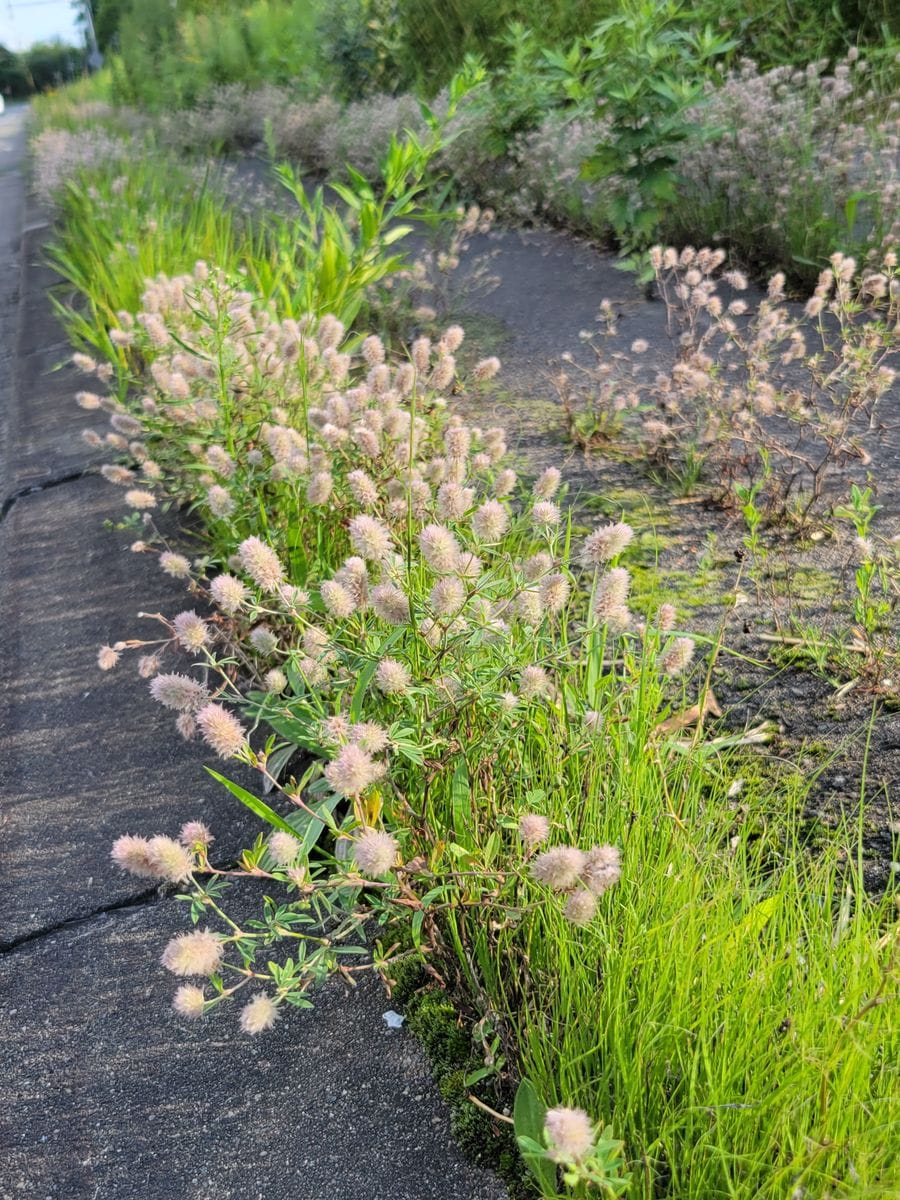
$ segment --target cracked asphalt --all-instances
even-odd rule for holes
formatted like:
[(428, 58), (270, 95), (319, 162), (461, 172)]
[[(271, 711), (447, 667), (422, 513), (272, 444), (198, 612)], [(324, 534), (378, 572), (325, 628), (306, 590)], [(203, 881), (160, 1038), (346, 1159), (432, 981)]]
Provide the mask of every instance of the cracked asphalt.
[(320, 1200), (501, 1200), (506, 1190), (494, 1177), (465, 1161), (450, 1139), (448, 1118), (417, 1042), (381, 1019), (389, 1005), (378, 982), (367, 977), (351, 994), (336, 984), (323, 989), (314, 1011), (292, 1013), (262, 1039), (240, 1035), (234, 1010), (198, 1025), (179, 1020), (169, 1006), (174, 983), (157, 963), (168, 937), (189, 927), (186, 908), (168, 895), (112, 869), (108, 847), (120, 832), (174, 832), (184, 819), (204, 819), (212, 828), (224, 858), (257, 832), (252, 822), (202, 770), (203, 750), (181, 742), (133, 672), (98, 672), (98, 645), (135, 634), (138, 610), (177, 612), (184, 593), (146, 557), (129, 553), (130, 534), (108, 528), (122, 513), (117, 494), (93, 472), (95, 461), (79, 436), (87, 421), (72, 399), (78, 384), (45, 293), (54, 276), (40, 262), (47, 221), (28, 201), (23, 178), (25, 110), (10, 105), (0, 123), (0, 711), (0, 1037), (4, 1048), (4, 1102), (0, 1110), (0, 1200)]

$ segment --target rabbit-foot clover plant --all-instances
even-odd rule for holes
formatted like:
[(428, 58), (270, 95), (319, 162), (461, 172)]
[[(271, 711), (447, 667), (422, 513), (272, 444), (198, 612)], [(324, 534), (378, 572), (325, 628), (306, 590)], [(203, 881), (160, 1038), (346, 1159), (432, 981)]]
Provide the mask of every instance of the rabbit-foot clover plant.
[[(558, 375), (557, 384), (573, 438), (584, 446), (618, 441), (631, 446), (652, 472), (690, 491), (705, 479), (728, 504), (743, 506), (751, 489), (756, 509), (767, 517), (805, 521), (835, 499), (830, 484), (839, 473), (870, 463), (872, 445), (883, 434), (878, 411), (897, 384), (900, 279), (895, 251), (889, 251), (877, 265), (861, 270), (854, 259), (835, 253), (801, 312), (786, 299), (784, 274), (775, 274), (755, 307), (743, 297), (749, 284), (742, 272), (724, 269), (724, 250), (656, 247), (649, 251), (657, 286), (667, 309), (667, 329), (672, 342), (671, 360), (653, 375), (643, 362), (649, 345), (641, 338), (630, 343), (630, 369), (626, 374), (602, 344), (596, 345), (598, 365), (589, 371), (588, 401), (580, 407), (568, 370)], [(599, 312), (611, 335), (617, 333), (611, 307), (604, 301)]]
[[(623, 869), (617, 846), (581, 842), (576, 821), (561, 829), (544, 814), (528, 761), (531, 733), (565, 743), (583, 771), (604, 757), (606, 722), (621, 722), (642, 689), (663, 704), (660, 678), (679, 676), (691, 660), (695, 644), (673, 634), (674, 612), (665, 606), (654, 623), (641, 626), (628, 611), (629, 574), (616, 562), (633, 537), (628, 524), (606, 524), (575, 544), (570, 519), (555, 501), (562, 476), (550, 467), (519, 500), (502, 430), (469, 428), (446, 409), (463, 330), (452, 326), (435, 345), (420, 337), (393, 366), (377, 336), (348, 340), (337, 319), (282, 324), (201, 266), (191, 279), (155, 281), (129, 333), (151, 360), (151, 384), (136, 416), (107, 399), (114, 448), (129, 449), (136, 467), (108, 466), (103, 472), (142, 516), (137, 552), (157, 554), (162, 571), (187, 583), (193, 606), (163, 621), (164, 637), (103, 647), (99, 665), (112, 668), (124, 648), (140, 649), (139, 672), (186, 738), (199, 733), (218, 756), (253, 766), (284, 801), (286, 816), (229, 781), (228, 786), (275, 828), (230, 870), (220, 870), (207, 857), (208, 838), (120, 838), (113, 855), (126, 868), (175, 883), (189, 882), (194, 920), (214, 915), (227, 925), (221, 937), (205, 930), (198, 974), (211, 977), (217, 1003), (256, 980), (272, 986), (271, 1005), (304, 1002), (310, 984), (362, 949), (343, 944), (371, 914), (384, 925), (405, 912), (421, 945), (435, 942), (456, 909), (493, 912), (497, 924), (522, 924), (542, 904), (556, 902), (571, 925), (587, 925)], [(165, 546), (152, 526), (151, 511), (175, 499), (201, 507), (210, 529), (211, 551), (195, 562)], [(265, 921), (237, 928), (219, 904), (232, 874), (265, 877), (298, 893), (286, 906), (267, 899)], [(282, 937), (303, 945), (283, 967), (254, 968), (255, 952)], [(298, 749), (313, 758), (299, 783), (285, 770)], [(484, 386), (500, 365), (489, 358), (474, 367), (473, 387)], [(164, 958), (171, 970), (190, 965), (190, 941)], [(243, 1026), (264, 1028), (263, 1001), (255, 996)], [(246, 723), (271, 732), (263, 750), (252, 750)], [(196, 673), (172, 669), (186, 653)]]

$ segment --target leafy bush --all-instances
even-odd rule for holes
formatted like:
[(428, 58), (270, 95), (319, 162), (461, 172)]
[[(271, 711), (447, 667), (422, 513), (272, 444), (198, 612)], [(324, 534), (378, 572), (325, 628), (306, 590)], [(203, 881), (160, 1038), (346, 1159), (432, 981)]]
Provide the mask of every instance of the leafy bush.
[(165, 0), (136, 0), (128, 5), (119, 22), (118, 54), (112, 61), (114, 87), (118, 100), (160, 111), (192, 105), (213, 86), (234, 83), (255, 87), (290, 84), (295, 96), (313, 97), (322, 85), (316, 27), (320, 10), (318, 3), (293, 3), (288, 0), (255, 0), (250, 4), (228, 3), (216, 7), (215, 14), (189, 6), (178, 10)]
[(323, 128), (319, 143), (322, 160), (337, 174), (345, 174), (348, 165), (370, 180), (377, 176), (379, 166), (390, 146), (392, 139), (403, 131), (409, 131), (421, 138), (428, 127), (415, 97), (408, 95), (396, 96), (380, 95), (349, 104), (334, 122)]
[(900, 195), (900, 104), (883, 101), (868, 85), (869, 73), (866, 61), (852, 54), (828, 75), (823, 61), (803, 69), (784, 67), (761, 74), (749, 61), (727, 75), (721, 87), (709, 88), (705, 105), (686, 115), (697, 126), (680, 159), (679, 202), (669, 207), (663, 221), (666, 234), (676, 240), (707, 240), (711, 230), (745, 260), (764, 267), (790, 261), (792, 273), (806, 281), (815, 277), (815, 267), (839, 247), (848, 253), (883, 252), (900, 243), (898, 199)]

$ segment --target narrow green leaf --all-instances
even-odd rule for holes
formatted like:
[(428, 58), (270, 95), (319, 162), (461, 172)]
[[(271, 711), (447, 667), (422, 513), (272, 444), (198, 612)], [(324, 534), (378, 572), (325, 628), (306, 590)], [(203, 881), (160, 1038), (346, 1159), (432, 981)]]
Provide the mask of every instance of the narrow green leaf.
[(263, 801), (239, 785), (207, 766), (206, 771), (219, 782), (247, 807), (261, 819), (276, 828), (292, 835), (296, 834), (294, 828)]
[(514, 1129), (523, 1158), (539, 1185), (543, 1197), (557, 1197), (556, 1174), (555, 1166), (541, 1154), (544, 1123), (547, 1109), (530, 1080), (523, 1078), (516, 1092), (513, 1111)]

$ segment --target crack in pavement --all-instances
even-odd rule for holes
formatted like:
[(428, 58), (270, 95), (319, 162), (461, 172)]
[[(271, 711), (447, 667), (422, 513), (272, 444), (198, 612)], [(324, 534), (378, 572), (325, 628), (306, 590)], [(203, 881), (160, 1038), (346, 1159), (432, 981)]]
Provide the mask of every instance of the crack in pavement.
[[(123, 910), (150, 905), (163, 900), (177, 897), (176, 885), (168, 884), (163, 879), (135, 894), (100, 906), (88, 914), (72, 917), (17, 936), (6, 940), (0, 940), (0, 955), (11, 953), (20, 947), (42, 939), (60, 931), (89, 923), (97, 917)], [(214, 863), (210, 864), (214, 871), (230, 871), (239, 868), (240, 859), (234, 858), (218, 864)]]
[(94, 468), (81, 468), (43, 481), (22, 486), (14, 491), (5, 498), (0, 506), (0, 522), (4, 519), (18, 501), (30, 495), (37, 494), (42, 492), (70, 482), (75, 482), (98, 473)]
[(119, 911), (135, 908), (155, 903), (167, 897), (167, 893), (157, 884), (136, 894), (100, 907), (86, 915), (72, 918), (26, 933), (5, 941), (0, 941), (0, 955), (9, 954), (22, 947), (61, 931), (90, 923), (95, 918)]

